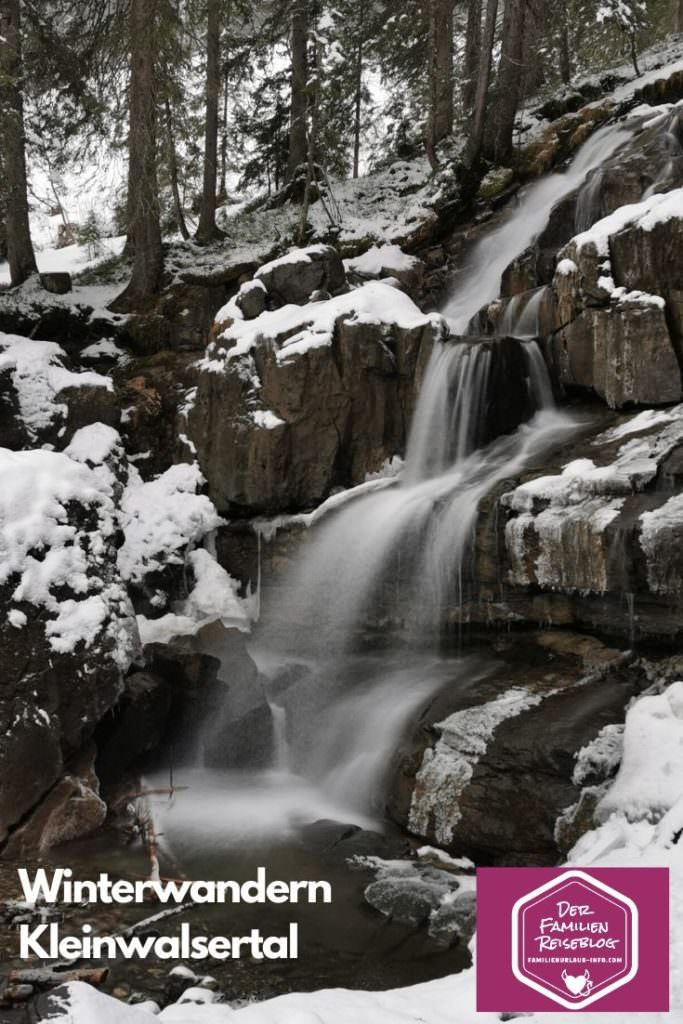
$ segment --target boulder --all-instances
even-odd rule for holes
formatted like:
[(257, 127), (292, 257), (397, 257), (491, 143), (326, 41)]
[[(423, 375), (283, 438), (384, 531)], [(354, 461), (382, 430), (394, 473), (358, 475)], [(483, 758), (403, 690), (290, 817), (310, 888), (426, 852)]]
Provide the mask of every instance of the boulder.
[(82, 838), (98, 830), (104, 823), (108, 808), (99, 795), (99, 781), (94, 769), (95, 747), (91, 743), (67, 765), (64, 773), (56, 784), (42, 800), (37, 808), (21, 826), (12, 833), (3, 850), (4, 857), (15, 859), (38, 851), (42, 852), (67, 842)]
[(337, 294), (345, 288), (346, 278), (343, 264), (337, 252), (332, 246), (319, 244), (302, 249), (296, 249), (288, 254), (265, 264), (256, 271), (254, 279), (261, 282), (267, 291), (274, 294), (285, 304), (290, 303), (302, 305), (308, 302), (312, 293), (319, 289), (325, 289), (333, 295)]
[(242, 285), (235, 299), (235, 303), (242, 312), (246, 319), (253, 319), (257, 317), (267, 309), (267, 289), (263, 282), (259, 280), (253, 280)]
[(683, 396), (679, 365), (669, 332), (663, 305), (649, 299), (637, 298), (618, 302), (607, 309), (587, 309), (560, 331), (553, 339), (554, 358), (560, 382), (565, 386), (591, 388), (614, 409), (633, 404), (656, 405), (676, 402)]
[(233, 321), (209, 348), (201, 366), (196, 398), (188, 414), (188, 432), (209, 485), (209, 494), (220, 511), (240, 514), (309, 508), (324, 499), (334, 487), (355, 485), (403, 449), (420, 378), (434, 343), (443, 330), (441, 323), (421, 314), (407, 297), (374, 281), (346, 295), (293, 310), (292, 306), (266, 313), (252, 321)]
[(39, 281), (42, 288), (51, 293), (61, 295), (69, 293), (72, 289), (72, 282), (71, 275), (66, 272), (52, 272), (48, 273), (43, 273), (39, 274)]

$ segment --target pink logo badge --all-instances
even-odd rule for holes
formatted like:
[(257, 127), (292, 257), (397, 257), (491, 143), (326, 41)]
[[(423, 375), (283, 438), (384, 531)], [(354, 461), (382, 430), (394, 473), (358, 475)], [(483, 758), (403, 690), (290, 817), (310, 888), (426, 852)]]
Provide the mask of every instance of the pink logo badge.
[(668, 1011), (668, 872), (664, 869), (569, 869), (483, 869), (477, 872), (477, 1010), (515, 1011), (559, 1009), (582, 1010), (601, 1000), (600, 1010)]

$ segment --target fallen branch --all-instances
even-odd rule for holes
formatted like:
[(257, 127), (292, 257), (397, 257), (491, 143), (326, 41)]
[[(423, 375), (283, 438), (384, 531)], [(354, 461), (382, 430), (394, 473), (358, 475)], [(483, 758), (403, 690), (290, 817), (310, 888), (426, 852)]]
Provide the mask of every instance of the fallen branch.
[(59, 970), (57, 965), (53, 968), (29, 968), (12, 970), (8, 975), (8, 984), (29, 984), (44, 989), (56, 987), (66, 982), (81, 981), (96, 987), (101, 986), (105, 981), (109, 972), (109, 968), (74, 968), (67, 970)]

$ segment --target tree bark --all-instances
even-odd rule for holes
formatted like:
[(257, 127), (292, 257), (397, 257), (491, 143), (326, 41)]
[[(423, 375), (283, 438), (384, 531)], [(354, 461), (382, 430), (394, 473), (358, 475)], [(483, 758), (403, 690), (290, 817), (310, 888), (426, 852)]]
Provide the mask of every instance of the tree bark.
[(474, 104), (480, 60), (480, 54), (482, 42), (482, 0), (468, 0), (464, 64), (464, 80), (462, 92), (463, 107), (466, 112), (470, 112)]
[(221, 164), (219, 194), (224, 203), (227, 199), (227, 165), (228, 143), (228, 110), (229, 88), (229, 77), (227, 67), (223, 76), (223, 117), (221, 143)]
[(495, 39), (496, 24), (498, 9), (498, 0), (487, 0), (486, 18), (477, 79), (471, 129), (465, 156), (465, 165), (467, 170), (471, 171), (476, 168), (480, 161), (483, 142), (491, 68), (492, 52)]
[(639, 67), (637, 53), (637, 39), (635, 30), (628, 33), (629, 39), (629, 45), (631, 58), (636, 77), (640, 77), (641, 72)]
[(487, 135), (487, 156), (497, 165), (508, 161), (512, 153), (514, 122), (519, 103), (524, 66), (523, 61), (524, 29), (526, 0), (505, 0), (505, 7), (502, 31), (502, 47)]
[(21, 285), (37, 268), (30, 233), (28, 208), (22, 82), (23, 75), (20, 14), (20, 0), (0, 0), (0, 137), (5, 184), (7, 252), (12, 286)]
[(679, 33), (683, 33), (683, 0), (678, 0), (677, 15), (676, 25), (676, 29)]
[(356, 69), (354, 103), (354, 128), (353, 137), (354, 141), (353, 150), (353, 178), (357, 179), (359, 175), (361, 131), (362, 121), (362, 87), (363, 53), (362, 25), (361, 24), (359, 37), (356, 50)]
[(143, 306), (160, 291), (162, 282), (163, 268), (156, 158), (156, 128), (157, 84), (155, 43), (158, 31), (158, 0), (131, 0), (130, 19), (131, 72), (129, 106), (129, 182), (136, 182), (134, 192), (129, 195), (130, 224), (135, 242), (135, 254), (131, 278), (127, 287), (111, 306), (114, 311), (124, 312)]
[(568, 17), (566, 7), (562, 5), (560, 13), (561, 21), (559, 31), (559, 54), (560, 74), (562, 83), (566, 85), (570, 84), (572, 72)]
[(307, 129), (306, 125), (307, 107), (307, 37), (308, 33), (307, 0), (296, 0), (293, 6), (291, 22), (291, 93), (290, 116), (289, 145), (287, 171), (287, 181), (291, 181), (297, 170), (307, 159)]
[(307, 103), (309, 111), (310, 128), (307, 141), (306, 164), (306, 177), (299, 233), (299, 245), (305, 245), (308, 225), (307, 221), (310, 205), (311, 189), (316, 177), (316, 170), (315, 161), (318, 136), (318, 120), (320, 104), (320, 83), (321, 65), (318, 40), (316, 39), (314, 45), (313, 53), (314, 67), (314, 77), (312, 85), (307, 91)]
[(165, 102), (167, 143), (168, 151), (167, 156), (176, 221), (181, 235), (184, 240), (189, 240), (190, 236), (185, 219), (180, 193), (178, 163), (175, 141), (175, 134), (173, 126), (173, 115), (170, 101), (167, 97)]
[(430, 0), (430, 104), (427, 134), (427, 154), (433, 167), (436, 166), (436, 148), (441, 141), (451, 133), (453, 126), (453, 0)]
[(215, 222), (218, 150), (218, 110), (221, 79), (220, 58), (220, 0), (208, 0), (207, 15), (207, 45), (205, 139), (203, 169), (203, 187), (199, 221), (196, 233), (197, 240), (203, 243), (208, 243), (223, 236)]

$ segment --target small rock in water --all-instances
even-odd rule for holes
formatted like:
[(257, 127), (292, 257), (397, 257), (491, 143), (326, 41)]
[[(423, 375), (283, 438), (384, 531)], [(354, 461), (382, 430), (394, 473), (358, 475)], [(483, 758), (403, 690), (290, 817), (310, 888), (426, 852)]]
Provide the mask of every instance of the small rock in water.
[(473, 889), (444, 896), (440, 905), (431, 915), (428, 932), (430, 937), (442, 944), (449, 946), (455, 941), (468, 942), (474, 932), (475, 924), (476, 896)]
[(434, 886), (414, 876), (385, 878), (372, 883), (365, 889), (365, 899), (374, 908), (397, 923), (414, 927), (427, 923), (431, 913), (439, 906), (440, 895)]
[(123, 982), (116, 985), (111, 994), (113, 998), (128, 1001), (131, 994), (131, 988), (127, 983)]

